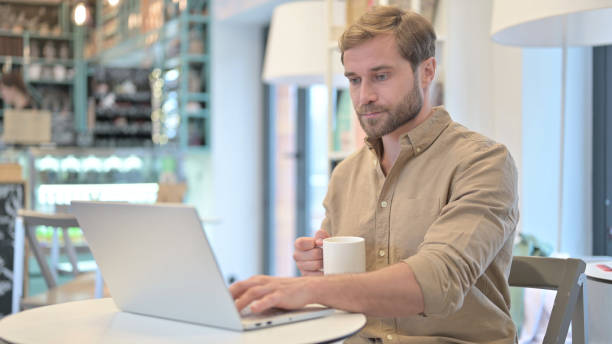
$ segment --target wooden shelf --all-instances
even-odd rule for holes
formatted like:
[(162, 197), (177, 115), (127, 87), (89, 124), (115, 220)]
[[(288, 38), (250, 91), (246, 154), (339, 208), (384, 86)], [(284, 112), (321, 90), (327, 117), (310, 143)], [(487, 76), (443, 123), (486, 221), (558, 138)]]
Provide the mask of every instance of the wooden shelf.
[(71, 40), (73, 36), (69, 33), (65, 33), (58, 35), (46, 34), (34, 33), (25, 31), (18, 33), (11, 31), (4, 30), (0, 30), (0, 36), (11, 37), (19, 37), (24, 38), (27, 34), (31, 40), (32, 38), (37, 39), (60, 40)]
[(204, 64), (209, 62), (209, 56), (205, 54), (204, 55), (196, 54), (189, 54), (182, 58), (179, 56), (168, 59), (163, 66), (167, 69), (173, 69), (178, 67), (184, 64)]
[(39, 5), (37, 6), (44, 5), (49, 5), (49, 6), (53, 5), (57, 5), (61, 4), (62, 0), (2, 0), (3, 3), (9, 3), (21, 5)]
[(187, 21), (193, 23), (198, 23), (205, 24), (209, 22), (209, 16), (207, 15), (188, 15), (187, 17)]
[(208, 93), (188, 93), (186, 97), (187, 102), (193, 102), (191, 101), (198, 102), (207, 102), (209, 101), (209, 97)]
[[(56, 59), (32, 58), (30, 58), (28, 64), (30, 65), (34, 64), (49, 65), (62, 65), (70, 67), (74, 66), (74, 60)], [(26, 58), (19, 56), (0, 56), (0, 63), (8, 63), (10, 59), (12, 64), (21, 65), (26, 63)]]
[(49, 79), (25, 79), (26, 83), (35, 84), (57, 85), (64, 85), (69, 86), (74, 84), (74, 80), (68, 80), (60, 81)]
[(198, 111), (187, 111), (185, 115), (187, 116), (185, 117), (192, 118), (205, 119), (209, 118), (209, 113), (208, 109), (202, 109)]

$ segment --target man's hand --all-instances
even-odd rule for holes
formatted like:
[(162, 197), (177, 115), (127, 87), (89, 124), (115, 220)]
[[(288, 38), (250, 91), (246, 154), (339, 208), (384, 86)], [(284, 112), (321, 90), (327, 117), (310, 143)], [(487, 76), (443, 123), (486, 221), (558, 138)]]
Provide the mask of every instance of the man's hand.
[(250, 304), (253, 313), (259, 313), (273, 307), (288, 309), (297, 309), (309, 304), (318, 304), (351, 312), (356, 312), (377, 317), (407, 317), (424, 312), (424, 298), (420, 287), (415, 278), (413, 271), (407, 263), (400, 262), (375, 271), (356, 274), (345, 274), (329, 276), (314, 276), (286, 278), (263, 276), (254, 276), (247, 280), (232, 284), (229, 289), (237, 307), (240, 311)]
[(288, 309), (296, 309), (301, 308), (308, 304), (313, 303), (313, 297), (310, 286), (311, 278), (306, 277), (290, 278), (284, 278), (259, 275), (250, 278), (244, 281), (234, 283), (228, 288), (235, 301), (235, 306), (240, 311), (251, 303), (251, 311), (255, 313), (259, 313), (273, 307)]
[(305, 276), (318, 275), (322, 275), (323, 261), (322, 249), (323, 239), (324, 239), (330, 236), (324, 229), (321, 229), (316, 232), (314, 237), (301, 237), (295, 240), (295, 249), (293, 257), (300, 272)]

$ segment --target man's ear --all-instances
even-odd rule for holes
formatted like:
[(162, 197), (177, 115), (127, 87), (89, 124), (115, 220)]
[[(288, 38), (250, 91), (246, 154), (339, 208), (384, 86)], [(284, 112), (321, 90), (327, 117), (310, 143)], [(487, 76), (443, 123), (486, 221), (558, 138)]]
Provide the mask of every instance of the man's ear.
[(429, 88), (435, 76), (437, 64), (435, 57), (431, 57), (420, 63), (419, 69), (419, 75), (420, 79), (421, 87), (425, 89)]

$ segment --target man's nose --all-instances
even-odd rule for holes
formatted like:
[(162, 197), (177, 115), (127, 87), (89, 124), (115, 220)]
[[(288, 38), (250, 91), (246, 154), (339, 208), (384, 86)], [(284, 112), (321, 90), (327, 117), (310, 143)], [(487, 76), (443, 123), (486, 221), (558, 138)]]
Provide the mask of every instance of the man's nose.
[(377, 95), (371, 84), (365, 80), (361, 85), (360, 92), (360, 105), (366, 105), (375, 102), (377, 99)]

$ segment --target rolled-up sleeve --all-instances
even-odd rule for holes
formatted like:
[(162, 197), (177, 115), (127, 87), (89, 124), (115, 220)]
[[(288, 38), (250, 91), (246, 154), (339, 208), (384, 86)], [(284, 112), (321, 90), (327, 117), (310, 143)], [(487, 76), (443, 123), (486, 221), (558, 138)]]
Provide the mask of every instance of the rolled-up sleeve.
[(457, 167), (450, 189), (449, 198), (441, 210), (440, 215), (427, 230), (423, 243), (418, 248), (417, 253), (404, 260), (412, 269), (424, 295), (425, 310), (423, 315), (445, 317), (461, 308), (466, 294), (491, 263), (509, 238), (513, 235), (518, 220), (517, 172), (513, 159), (505, 147), (499, 144), (486, 145), (461, 160)]

